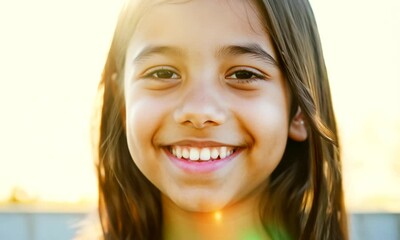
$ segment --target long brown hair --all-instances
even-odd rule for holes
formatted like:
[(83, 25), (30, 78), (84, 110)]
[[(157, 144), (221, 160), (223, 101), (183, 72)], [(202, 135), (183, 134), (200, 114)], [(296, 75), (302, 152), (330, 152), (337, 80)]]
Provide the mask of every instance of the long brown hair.
[[(308, 139), (304, 142), (288, 141), (284, 155), (280, 163), (269, 178), (270, 183), (265, 192), (265, 198), (261, 203), (260, 216), (268, 233), (275, 239), (347, 239), (347, 224), (343, 198), (339, 142), (332, 104), (328, 79), (317, 27), (312, 10), (307, 0), (260, 0), (254, 2), (260, 17), (273, 42), (281, 69), (290, 88), (292, 99), (292, 117), (299, 106), (302, 111), (308, 127)], [(124, 127), (124, 110), (123, 79), (125, 55), (128, 44), (140, 16), (154, 1), (128, 1), (121, 13), (115, 32), (99, 88), (102, 99), (99, 130), (96, 142), (97, 156), (96, 164), (99, 188), (99, 213), (105, 239), (161, 239), (162, 221), (162, 209), (159, 190), (147, 180), (134, 163), (129, 152)]]

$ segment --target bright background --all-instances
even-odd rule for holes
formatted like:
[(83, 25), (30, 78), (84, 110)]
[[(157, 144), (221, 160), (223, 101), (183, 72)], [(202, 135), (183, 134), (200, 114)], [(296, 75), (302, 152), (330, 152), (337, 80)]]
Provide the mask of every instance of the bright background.
[[(97, 190), (90, 145), (90, 123), (96, 90), (109, 45), (121, 0), (28, 0), (10, 1), (0, 0), (0, 201), (8, 201), (12, 196), (22, 202), (54, 202), (76, 204), (96, 201)], [(342, 140), (346, 197), (348, 206), (354, 211), (400, 211), (400, 54), (400, 0), (335, 0), (311, 0), (318, 23), (330, 78), (334, 102)]]

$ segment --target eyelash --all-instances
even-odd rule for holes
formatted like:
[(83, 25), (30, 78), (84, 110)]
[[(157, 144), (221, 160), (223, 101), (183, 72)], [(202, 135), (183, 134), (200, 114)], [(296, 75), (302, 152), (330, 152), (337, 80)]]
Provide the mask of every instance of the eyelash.
[[(161, 68), (156, 69), (149, 72), (144, 75), (144, 78), (159, 79), (178, 79), (182, 77), (173, 70), (165, 67), (161, 67)], [(172, 76), (166, 78), (154, 76), (157, 74), (164, 72), (163, 73), (169, 72), (168, 73), (172, 74)], [(175, 75), (177, 77), (171, 77)]]
[[(264, 74), (256, 72), (251, 70), (244, 69), (240, 69), (235, 71), (229, 75), (228, 76), (227, 78), (230, 80), (237, 81), (235, 82), (242, 83), (250, 84), (252, 83), (259, 80), (264, 80), (267, 78)], [(251, 77), (247, 78), (243, 78), (241, 79), (237, 77), (231, 78), (229, 76), (232, 76), (239, 73), (251, 74)]]
[[(243, 69), (239, 69), (228, 75), (226, 77), (228, 80), (243, 84), (243, 83), (248, 84), (250, 84), (256, 81), (260, 80), (264, 80), (267, 78), (264, 74), (256, 72), (251, 70)], [(155, 79), (162, 79), (166, 80), (171, 79), (179, 79), (182, 77), (178, 74), (177, 74), (175, 70), (169, 68), (163, 67), (156, 69), (149, 72), (144, 75), (144, 78)], [(246, 78), (238, 78), (238, 76), (234, 77), (231, 76), (236, 75), (239, 73), (250, 74), (250, 77)], [(171, 75), (171, 77), (164, 77), (154, 76), (157, 74), (163, 73), (167, 73)]]

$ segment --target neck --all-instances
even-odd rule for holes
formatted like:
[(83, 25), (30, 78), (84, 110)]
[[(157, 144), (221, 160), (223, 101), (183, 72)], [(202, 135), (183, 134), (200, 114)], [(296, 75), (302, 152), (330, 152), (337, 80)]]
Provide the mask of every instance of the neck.
[(233, 240), (246, 239), (251, 239), (264, 240), (269, 239), (262, 225), (259, 215), (258, 208), (259, 204), (257, 199), (248, 199), (225, 208), (223, 210), (209, 213), (193, 212), (183, 210), (176, 205), (169, 199), (163, 195), (162, 199), (163, 209), (163, 238), (166, 240), (171, 240), (190, 239), (194, 240), (201, 239), (208, 239), (212, 240), (217, 239), (229, 239)]

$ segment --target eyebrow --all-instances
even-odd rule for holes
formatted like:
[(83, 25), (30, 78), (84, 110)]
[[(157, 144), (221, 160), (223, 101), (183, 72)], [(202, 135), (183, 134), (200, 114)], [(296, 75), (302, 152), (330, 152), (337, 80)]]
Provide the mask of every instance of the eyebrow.
[(183, 55), (183, 49), (177, 47), (161, 46), (155, 46), (151, 45), (146, 47), (142, 50), (139, 53), (134, 59), (134, 63), (139, 62), (151, 56), (156, 54), (175, 55)]
[(255, 44), (237, 45), (225, 46), (218, 50), (217, 52), (217, 56), (234, 55), (232, 56), (241, 55), (249, 55), (257, 59), (259, 59), (263, 61), (273, 65), (277, 67), (279, 66), (277, 61), (266, 51), (258, 44), (253, 43)]
[[(249, 55), (268, 63), (273, 65), (277, 67), (279, 66), (276, 60), (266, 51), (258, 44), (252, 43), (254, 44), (238, 45), (231, 45), (222, 47), (216, 51), (216, 57), (232, 56), (245, 55)], [(141, 50), (137, 56), (135, 57), (133, 62), (136, 63), (141, 61), (153, 55), (160, 54), (167, 55), (171, 55), (182, 56), (184, 52), (183, 48), (168, 46), (164, 46), (150, 45)]]

